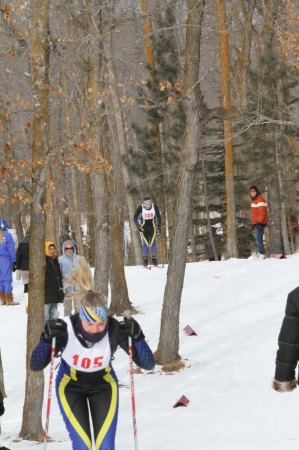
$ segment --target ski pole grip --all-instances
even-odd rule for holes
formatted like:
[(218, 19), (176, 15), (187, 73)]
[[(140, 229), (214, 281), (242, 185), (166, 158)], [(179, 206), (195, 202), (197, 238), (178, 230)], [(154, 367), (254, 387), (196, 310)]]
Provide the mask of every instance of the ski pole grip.
[(130, 310), (126, 310), (125, 312), (124, 310), (124, 315), (127, 319), (131, 319), (132, 318), (131, 311)]

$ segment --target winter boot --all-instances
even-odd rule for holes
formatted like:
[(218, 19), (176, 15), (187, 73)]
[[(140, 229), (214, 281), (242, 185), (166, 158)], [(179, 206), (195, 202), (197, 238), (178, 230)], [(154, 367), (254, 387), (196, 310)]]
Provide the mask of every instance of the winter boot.
[(158, 260), (156, 256), (152, 256), (152, 262), (154, 266), (157, 266), (158, 264)]
[(143, 258), (143, 263), (144, 267), (147, 267), (148, 265), (148, 257), (146, 256), (144, 257)]
[(267, 255), (263, 254), (258, 253), (258, 259), (261, 260), (266, 258), (266, 256)]
[(6, 303), (5, 298), (5, 294), (2, 292), (0, 292), (0, 305), (5, 305)]
[(13, 295), (11, 294), (5, 294), (5, 301), (7, 306), (19, 305), (19, 303), (18, 302), (14, 302), (13, 297)]
[(23, 294), (24, 301), (26, 314), (28, 314), (28, 292), (27, 292)]

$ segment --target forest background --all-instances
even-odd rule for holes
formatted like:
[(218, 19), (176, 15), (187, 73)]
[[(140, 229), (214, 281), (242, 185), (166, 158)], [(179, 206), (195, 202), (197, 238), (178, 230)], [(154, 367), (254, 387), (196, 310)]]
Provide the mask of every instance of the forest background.
[[(1, 60), (0, 71), (0, 159), (1, 163), (0, 214), (16, 232), (18, 241), (30, 225), (30, 277), (27, 360), (42, 329), (44, 272), (44, 239), (56, 241), (58, 249), (69, 236), (76, 241), (79, 255), (84, 255), (95, 269), (95, 287), (110, 296), (110, 313), (122, 314), (125, 309), (135, 309), (128, 296), (124, 264), (139, 264), (141, 259), (139, 234), (133, 222), (133, 215), (143, 196), (149, 194), (162, 212), (162, 231), (159, 241), (159, 261), (169, 264), (164, 295), (159, 344), (155, 356), (160, 364), (179, 362), (178, 321), (186, 261), (215, 260), (249, 256), (255, 246), (251, 231), (248, 187), (256, 184), (265, 195), (269, 206), (269, 225), (266, 237), (268, 254), (289, 254), (298, 251), (298, 131), (299, 7), (296, 0), (70, 0), (0, 1)], [(31, 374), (27, 365), (26, 392), (21, 437), (41, 440), (43, 433), (40, 416), (44, 379), (42, 374)]]

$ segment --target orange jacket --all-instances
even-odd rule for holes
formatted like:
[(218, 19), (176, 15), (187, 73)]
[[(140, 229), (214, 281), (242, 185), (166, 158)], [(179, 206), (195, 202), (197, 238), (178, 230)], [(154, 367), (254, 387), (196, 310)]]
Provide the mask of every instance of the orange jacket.
[(255, 199), (252, 199), (251, 206), (251, 220), (253, 225), (257, 224), (258, 223), (266, 225), (268, 224), (268, 209), (267, 204), (265, 200), (262, 196), (261, 194), (258, 194)]

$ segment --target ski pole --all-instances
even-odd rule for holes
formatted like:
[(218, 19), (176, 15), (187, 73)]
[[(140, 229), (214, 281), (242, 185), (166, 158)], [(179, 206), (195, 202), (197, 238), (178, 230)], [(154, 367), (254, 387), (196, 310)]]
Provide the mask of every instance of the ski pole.
[(46, 450), (47, 446), (48, 434), (49, 426), (50, 410), (51, 406), (52, 388), (53, 383), (54, 365), (54, 359), (56, 343), (56, 337), (53, 337), (52, 340), (51, 352), (50, 367), (49, 381), (48, 394), (47, 404), (46, 415), (45, 431), (44, 442), (44, 448), (42, 449)]
[[(132, 337), (130, 336), (129, 335), (128, 340), (129, 359), (130, 369), (130, 376), (131, 398), (132, 415), (133, 423), (133, 428), (134, 438), (135, 450), (138, 450), (137, 431), (136, 415), (135, 398), (134, 382), (133, 369), (133, 354), (132, 341)], [(128, 309), (124, 314), (127, 319), (131, 319), (131, 313)]]

